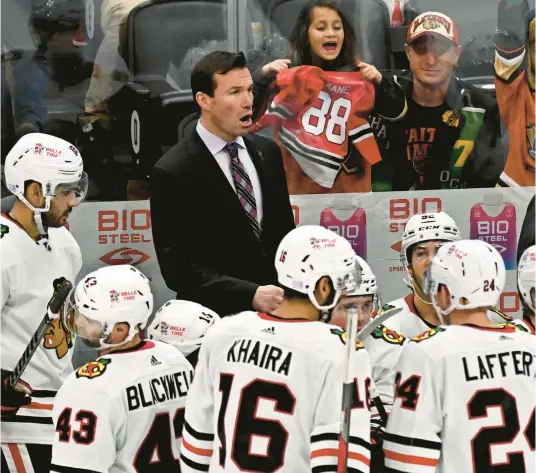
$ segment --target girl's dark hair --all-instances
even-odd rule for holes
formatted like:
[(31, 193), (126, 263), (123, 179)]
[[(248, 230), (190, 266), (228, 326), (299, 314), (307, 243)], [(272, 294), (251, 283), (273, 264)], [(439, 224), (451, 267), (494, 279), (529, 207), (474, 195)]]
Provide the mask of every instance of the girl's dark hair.
[(342, 22), (344, 34), (344, 39), (340, 54), (334, 61), (321, 65), (324, 70), (334, 70), (346, 66), (353, 65), (357, 57), (356, 36), (355, 30), (352, 23), (334, 1), (330, 0), (313, 0), (304, 6), (298, 15), (295, 26), (290, 36), (290, 41), (293, 52), (291, 58), (292, 64), (296, 66), (307, 65), (312, 65), (312, 57), (308, 33), (309, 28), (311, 24), (313, 9), (316, 7), (323, 7), (333, 9), (340, 17)]

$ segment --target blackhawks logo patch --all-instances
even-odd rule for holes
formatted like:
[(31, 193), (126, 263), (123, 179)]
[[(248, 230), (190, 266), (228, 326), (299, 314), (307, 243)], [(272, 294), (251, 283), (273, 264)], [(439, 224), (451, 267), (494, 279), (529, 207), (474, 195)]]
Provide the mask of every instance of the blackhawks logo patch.
[(0, 224), (0, 239), (4, 237), (5, 235), (9, 233), (9, 229), (10, 230), (8, 226), (4, 224)]
[(509, 331), (523, 331), (529, 333), (531, 332), (525, 327), (523, 325), (509, 322), (505, 322), (497, 325), (498, 328), (503, 329)]
[(379, 325), (372, 333), (371, 336), (376, 339), (382, 339), (388, 343), (393, 344), (401, 345), (405, 342), (406, 338), (402, 335), (388, 328), (383, 325)]
[[(337, 335), (342, 343), (346, 346), (347, 338), (347, 332), (344, 330), (340, 328), (333, 328), (330, 330), (332, 334)], [(358, 340), (356, 340), (356, 350), (357, 350), (365, 348), (363, 344)]]
[(395, 308), (395, 306), (390, 304), (384, 304), (379, 312), (380, 313), (385, 312)]
[(458, 127), (460, 123), (460, 118), (457, 112), (453, 110), (448, 110), (443, 113), (442, 118), (443, 123), (447, 124), (449, 126), (454, 127)]
[(100, 359), (86, 363), (77, 370), (76, 375), (77, 378), (87, 378), (92, 379), (101, 376), (105, 372), (107, 367), (111, 362), (113, 360), (106, 358), (100, 358)]
[(436, 327), (436, 328), (426, 331), (412, 338), (411, 341), (417, 342), (421, 342), (430, 338), (438, 333), (443, 332), (447, 329), (440, 327)]

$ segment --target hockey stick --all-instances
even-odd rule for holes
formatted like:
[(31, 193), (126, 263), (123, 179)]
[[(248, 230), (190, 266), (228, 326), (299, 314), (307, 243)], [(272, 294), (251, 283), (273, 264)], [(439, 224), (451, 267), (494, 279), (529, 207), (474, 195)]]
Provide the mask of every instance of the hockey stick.
[(347, 469), (350, 434), (350, 426), (351, 410), (354, 398), (355, 382), (353, 374), (353, 365), (357, 334), (358, 318), (358, 313), (355, 307), (349, 307), (347, 311), (346, 332), (347, 334), (345, 360), (345, 372), (343, 384), (343, 390), (339, 444), (339, 452), (337, 469), (337, 473), (345, 473)]
[(383, 426), (385, 426), (387, 422), (388, 418), (387, 411), (386, 413), (385, 407), (378, 393), (377, 392), (375, 384), (371, 378), (370, 394), (381, 420)]
[(373, 333), (376, 328), (383, 324), (386, 320), (402, 311), (402, 308), (394, 308), (380, 314), (376, 316), (362, 329), (357, 333), (356, 337), (360, 342), (364, 343), (367, 337)]
[(54, 286), (57, 287), (56, 284), (60, 284), (59, 288), (55, 292), (48, 305), (46, 314), (40, 323), (32, 338), (28, 344), (23, 354), (19, 360), (15, 368), (9, 377), (8, 382), (11, 387), (14, 387), (20, 379), (24, 371), (28, 365), (39, 344), (42, 339), (47, 328), (55, 319), (63, 304), (67, 298), (72, 287), (72, 283), (64, 278), (62, 283), (58, 280), (54, 281)]
[(341, 417), (339, 441), (339, 453), (338, 458), (337, 473), (347, 473), (348, 452), (350, 437), (350, 433), (351, 411), (355, 396), (355, 385), (353, 364), (356, 342), (356, 340), (363, 342), (375, 329), (392, 316), (402, 311), (402, 308), (395, 308), (385, 312), (377, 316), (373, 319), (362, 329), (357, 334), (358, 316), (358, 311), (351, 306), (348, 310), (346, 330), (347, 334), (346, 348), (345, 371), (343, 386), (343, 394), (341, 412)]

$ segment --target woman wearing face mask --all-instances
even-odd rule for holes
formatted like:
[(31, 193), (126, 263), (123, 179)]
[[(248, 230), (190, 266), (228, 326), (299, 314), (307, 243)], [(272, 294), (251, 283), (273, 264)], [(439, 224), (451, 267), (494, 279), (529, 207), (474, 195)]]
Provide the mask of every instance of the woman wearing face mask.
[(367, 117), (373, 106), (394, 119), (405, 110), (405, 98), (401, 89), (390, 87), (375, 94), (375, 89), (383, 88), (382, 77), (376, 68), (359, 60), (356, 49), (356, 36), (353, 26), (336, 4), (329, 0), (314, 0), (302, 9), (290, 37), (291, 51), (290, 57), (272, 61), (254, 74), (255, 94), (254, 110), (258, 119), (252, 131), (257, 131), (266, 126), (274, 126), (275, 137), (282, 149), (290, 194), (366, 192), (371, 190), (371, 166), (381, 160), (372, 130), (368, 124)]

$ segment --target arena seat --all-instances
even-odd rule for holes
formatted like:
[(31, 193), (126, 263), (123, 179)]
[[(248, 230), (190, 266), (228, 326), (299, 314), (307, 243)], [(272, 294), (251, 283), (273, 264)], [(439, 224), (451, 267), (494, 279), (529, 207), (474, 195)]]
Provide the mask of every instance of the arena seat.
[(161, 156), (166, 148), (176, 143), (178, 138), (178, 126), (182, 119), (195, 110), (191, 94), (189, 78), (194, 61), (184, 63), (190, 50), (208, 40), (226, 40), (227, 4), (216, 1), (158, 1), (152, 0), (139, 5), (131, 11), (128, 21), (128, 37), (124, 52), (131, 77), (124, 90), (121, 102), (127, 111), (126, 120), (130, 121), (130, 151), (135, 165), (142, 169), (142, 173), (146, 173)]
[[(388, 41), (389, 14), (387, 6), (382, 0), (342, 0), (338, 2), (342, 10), (353, 22), (356, 31), (358, 51), (362, 59), (366, 62), (374, 64), (379, 69), (388, 69), (390, 65), (390, 59)], [(271, 38), (272, 48), (278, 50), (272, 52), (272, 57), (279, 57), (278, 53), (282, 52), (295, 24), (299, 12), (308, 0), (274, 0), (263, 5), (266, 16), (266, 29), (268, 38)]]
[(83, 49), (83, 57), (86, 62), (93, 63), (95, 59), (98, 49), (102, 41), (104, 34), (101, 25), (101, 8), (102, 0), (84, 0), (84, 23), (85, 29), (86, 45)]

